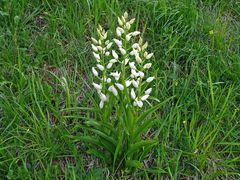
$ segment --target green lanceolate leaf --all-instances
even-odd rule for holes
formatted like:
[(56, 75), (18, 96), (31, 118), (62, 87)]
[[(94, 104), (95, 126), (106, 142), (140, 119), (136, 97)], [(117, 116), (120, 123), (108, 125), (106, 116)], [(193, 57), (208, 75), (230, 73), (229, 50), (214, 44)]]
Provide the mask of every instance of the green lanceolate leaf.
[(128, 158), (130, 156), (131, 156), (135, 153), (136, 153), (141, 150), (142, 152), (142, 149), (147, 148), (150, 146), (152, 146), (158, 143), (157, 142), (156, 140), (141, 140), (141, 141), (131, 145), (130, 146), (126, 154)]
[(146, 111), (137, 119), (137, 123), (142, 123), (142, 121), (143, 121), (149, 116), (157, 110), (163, 105), (171, 99), (174, 97), (171, 97), (169, 98), (153, 107)]
[(126, 167), (131, 168), (136, 168), (140, 169), (143, 168), (143, 165), (140, 161), (136, 160), (127, 160), (126, 163)]

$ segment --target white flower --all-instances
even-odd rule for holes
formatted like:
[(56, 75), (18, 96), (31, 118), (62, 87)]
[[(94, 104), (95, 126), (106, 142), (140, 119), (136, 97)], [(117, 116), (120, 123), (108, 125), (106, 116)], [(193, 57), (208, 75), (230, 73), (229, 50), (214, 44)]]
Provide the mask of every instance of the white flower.
[(113, 64), (110, 62), (109, 64), (108, 62), (107, 69), (110, 69), (111, 68)]
[(142, 50), (145, 50), (148, 46), (148, 42), (147, 42), (142, 46)]
[(150, 83), (151, 82), (156, 78), (154, 77), (150, 77), (148, 78), (147, 78), (146, 82)]
[(130, 86), (132, 82), (130, 80), (126, 80), (125, 83), (126, 87), (129, 87)]
[(99, 64), (97, 64), (97, 66), (99, 69), (99, 70), (103, 71), (104, 70), (104, 66), (103, 66)]
[(126, 58), (124, 62), (125, 64), (126, 66), (129, 61), (129, 58)]
[(108, 39), (105, 43), (105, 45), (108, 45), (110, 41)]
[(92, 37), (91, 39), (94, 44), (98, 44), (98, 41), (94, 38)]
[(117, 62), (117, 60), (116, 59), (112, 59), (108, 62), (112, 63), (112, 64)]
[(152, 92), (152, 88), (150, 88), (146, 90), (145, 93), (147, 95), (148, 95)]
[(138, 106), (137, 105), (136, 99), (133, 103), (134, 106)]
[(152, 63), (147, 63), (142, 67), (145, 69), (149, 69), (152, 65)]
[(130, 54), (131, 55), (133, 56), (134, 54), (135, 56), (139, 54), (137, 50), (136, 51), (135, 49), (131, 51)]
[(130, 33), (126, 35), (126, 39), (128, 42), (131, 38), (131, 34)]
[(134, 77), (138, 77), (139, 76), (139, 72), (138, 74), (135, 69), (131, 69), (131, 75)]
[(149, 95), (147, 94), (141, 97), (142, 102), (143, 101), (146, 101), (148, 99)]
[(102, 86), (93, 82), (92, 84), (96, 90), (97, 89), (99, 92), (102, 88)]
[(139, 82), (134, 80), (132, 80), (132, 83), (135, 88), (138, 88), (139, 84)]
[(123, 28), (120, 27), (116, 28), (123, 34), (125, 32)]
[(112, 84), (108, 89), (109, 91), (113, 93), (114, 96), (117, 96), (118, 94), (117, 90)]
[(139, 71), (139, 75), (142, 79), (144, 77), (144, 73), (141, 71)]
[(118, 23), (121, 27), (123, 24), (123, 23), (119, 17), (118, 18)]
[(111, 77), (112, 76), (117, 80), (119, 80), (120, 76), (121, 73), (116, 72), (114, 73), (110, 73)]
[(133, 49), (140, 49), (140, 47), (138, 43), (134, 43), (132, 46)]
[(129, 30), (131, 27), (130, 23), (128, 21), (126, 24), (126, 28)]
[(96, 52), (98, 51), (98, 48), (93, 44), (91, 44), (93, 50)]
[(139, 63), (143, 62), (142, 61), (142, 60), (139, 56), (138, 54), (137, 56), (135, 56), (136, 61)]
[(92, 67), (92, 73), (95, 75), (93, 76), (98, 76), (98, 73), (94, 67)]
[(136, 70), (135, 62), (130, 62), (129, 64), (130, 68)]
[(109, 49), (110, 49), (113, 43), (114, 42), (109, 42), (111, 43), (107, 44), (106, 48)]
[(104, 49), (100, 46), (97, 46), (97, 48), (100, 52), (101, 51)]
[(111, 83), (111, 78), (107, 78), (107, 82), (106, 80), (107, 83)]
[(135, 18), (132, 19), (128, 22), (131, 24), (133, 24), (135, 20)]
[(117, 39), (113, 39), (114, 41), (117, 45), (118, 46), (122, 46), (122, 41)]
[(126, 50), (120, 47), (119, 49), (122, 55), (125, 55), (126, 54)]
[(100, 60), (100, 55), (94, 52), (93, 53), (94, 57), (98, 60)]
[(112, 54), (115, 59), (118, 59), (118, 56), (116, 52), (114, 51), (116, 50), (112, 50)]
[(143, 106), (143, 102), (140, 100), (141, 101), (136, 101), (137, 105), (137, 106), (141, 108)]
[(122, 91), (124, 88), (124, 86), (123, 85), (119, 83), (115, 83), (115, 84), (118, 88), (118, 89)]
[(132, 34), (132, 36), (136, 36), (140, 34), (140, 32), (138, 31), (134, 31)]
[(106, 39), (107, 37), (107, 32), (103, 35), (103, 39)]
[(126, 12), (124, 12), (124, 18), (127, 19), (128, 17), (128, 13)]
[(134, 89), (132, 87), (131, 92), (130, 94), (133, 100), (134, 98), (135, 100), (136, 96)]
[(107, 51), (105, 54), (107, 56), (111, 55), (109, 54), (111, 53)]
[(104, 105), (104, 101), (101, 100), (99, 105), (100, 109), (102, 109)]
[(100, 97), (101, 101), (107, 101), (107, 98), (105, 94), (101, 93), (100, 92)]
[(153, 55), (153, 53), (151, 53), (147, 55), (146, 58), (146, 59), (150, 59)]
[(116, 28), (116, 33), (118, 37), (121, 37), (122, 34), (120, 30), (118, 29), (120, 28)]

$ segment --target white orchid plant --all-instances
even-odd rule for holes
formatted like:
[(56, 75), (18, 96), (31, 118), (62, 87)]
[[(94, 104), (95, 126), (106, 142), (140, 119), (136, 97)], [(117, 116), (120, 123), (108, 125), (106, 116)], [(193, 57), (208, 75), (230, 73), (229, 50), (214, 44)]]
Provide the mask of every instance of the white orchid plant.
[[(112, 40), (108, 40), (108, 34), (100, 25), (97, 29), (98, 39), (92, 38), (92, 43), (93, 55), (97, 62), (96, 67), (92, 67), (92, 71), (93, 75), (97, 77), (97, 82), (93, 82), (93, 85), (97, 92), (100, 98), (100, 102), (99, 107), (103, 108), (108, 101), (110, 96), (112, 95), (116, 97), (121, 93), (118, 92), (124, 93), (125, 102), (129, 101), (132, 102), (132, 105), (137, 107), (142, 108), (145, 101), (149, 98), (152, 88), (145, 89), (155, 78), (153, 76), (149, 77), (146, 76), (146, 72), (150, 67), (151, 69), (152, 63), (148, 61), (153, 57), (153, 53), (148, 53), (146, 50), (148, 46), (147, 42), (143, 43), (143, 39), (139, 36), (142, 34), (138, 31), (131, 32), (131, 27), (135, 20), (134, 18), (128, 21), (128, 13), (125, 12), (123, 16), (118, 18), (118, 23), (119, 25), (116, 29), (116, 37)], [(127, 98), (131, 96), (131, 99)]]
[(128, 19), (129, 14), (125, 12), (123, 16), (118, 17), (118, 26), (115, 33), (116, 38), (108, 39), (108, 33), (100, 25), (97, 29), (98, 38), (91, 38), (92, 42), (91, 46), (93, 50), (93, 55), (96, 61), (96, 66), (92, 68), (92, 72), (95, 78), (92, 84), (100, 98), (100, 103), (97, 102), (97, 109), (101, 111), (96, 111), (96, 116), (92, 119), (87, 119), (85, 123), (84, 130), (89, 132), (80, 139), (89, 144), (89, 150), (88, 152), (101, 158), (110, 165), (112, 165), (114, 172), (122, 168), (143, 168), (142, 162), (152, 148), (157, 142), (158, 133), (153, 137), (144, 140), (142, 136), (158, 119), (151, 115), (162, 105), (167, 101), (164, 101), (154, 106), (150, 105), (148, 109), (144, 111), (144, 105), (147, 102), (152, 91), (151, 84), (155, 77), (153, 76), (147, 76), (147, 71), (151, 68), (152, 64), (150, 59), (153, 57), (153, 53), (147, 52), (148, 43), (142, 40), (140, 31), (131, 31), (135, 19)]

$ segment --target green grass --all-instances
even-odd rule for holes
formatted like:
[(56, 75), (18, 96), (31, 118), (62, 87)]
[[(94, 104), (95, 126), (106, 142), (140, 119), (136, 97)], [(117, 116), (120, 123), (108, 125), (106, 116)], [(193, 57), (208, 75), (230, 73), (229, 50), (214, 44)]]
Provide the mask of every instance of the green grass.
[(233, 0), (173, 0), (124, 0), (120, 1), (112, 0), (38, 0), (34, 1), (26, 0), (1, 0), (0, 5), (0, 177), (11, 179), (51, 179), (55, 177), (69, 179), (100, 179), (111, 178), (111, 172), (112, 168), (97, 159), (86, 154), (86, 144), (68, 137), (77, 137), (87, 133), (78, 126), (84, 122), (84, 117), (91, 116), (92, 99), (97, 97), (91, 85), (92, 79), (91, 67), (95, 62), (91, 52), (90, 37), (96, 35), (96, 28), (99, 23), (111, 31), (115, 31), (116, 18), (125, 11), (129, 12), (130, 16), (136, 17), (137, 28), (144, 32), (145, 40), (149, 41), (150, 49), (154, 54), (152, 73), (157, 75), (153, 94), (161, 101), (173, 96), (173, 100), (162, 107), (158, 113), (158, 124), (151, 131), (159, 131), (159, 142), (157, 146), (145, 161), (146, 165), (146, 170), (118, 172), (114, 176), (123, 179), (129, 177), (151, 179), (156, 178), (178, 179), (182, 178), (199, 179), (240, 179), (240, 83), (240, 2)]

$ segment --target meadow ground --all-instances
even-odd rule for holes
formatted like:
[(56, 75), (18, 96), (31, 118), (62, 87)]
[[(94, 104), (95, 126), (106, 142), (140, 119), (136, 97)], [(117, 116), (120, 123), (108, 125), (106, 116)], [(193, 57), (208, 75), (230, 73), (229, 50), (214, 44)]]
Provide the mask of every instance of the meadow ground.
[(123, 0), (119, 1), (115, 0), (0, 0), (0, 177), (10, 179), (51, 179), (55, 177), (69, 179), (99, 179), (112, 178), (111, 168), (98, 159), (86, 154), (86, 148), (83, 142), (73, 139), (85, 133), (83, 129), (79, 131), (79, 126), (89, 114), (85, 112), (92, 106), (92, 98), (97, 96), (91, 85), (93, 79), (91, 68), (95, 61), (92, 54), (90, 37), (96, 35), (96, 28), (99, 23), (111, 31), (115, 30), (117, 16), (121, 15), (124, 11), (128, 11), (131, 17), (136, 17), (137, 28), (144, 32), (144, 40), (148, 40), (150, 49), (154, 54), (152, 72), (157, 75), (153, 93), (161, 102), (174, 95), (174, 99), (164, 105), (158, 112), (158, 122), (151, 131), (160, 130), (158, 136), (159, 142), (145, 161), (145, 168), (141, 170), (116, 172), (115, 177), (122, 178), (151, 179), (155, 178), (178, 179), (240, 179), (240, 173), (240, 13), (240, 0)]

